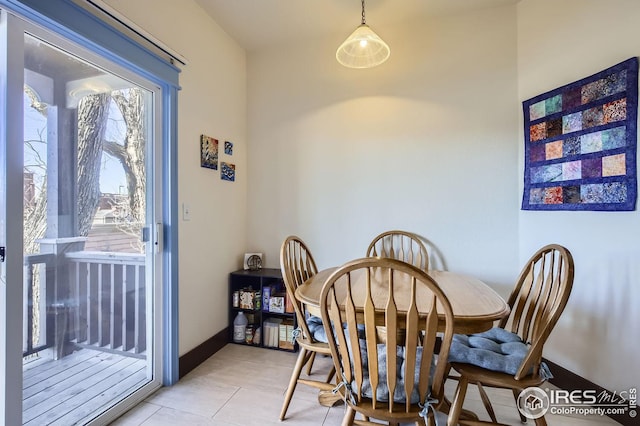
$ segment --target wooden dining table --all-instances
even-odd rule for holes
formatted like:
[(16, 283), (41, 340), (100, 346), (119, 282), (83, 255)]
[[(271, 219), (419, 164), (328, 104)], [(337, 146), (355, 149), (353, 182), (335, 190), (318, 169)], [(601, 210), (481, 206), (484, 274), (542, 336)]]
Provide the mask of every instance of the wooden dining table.
[[(507, 316), (510, 312), (510, 308), (502, 297), (486, 284), (480, 280), (469, 275), (446, 271), (431, 270), (426, 272), (433, 278), (443, 291), (451, 304), (454, 316), (454, 332), (464, 334), (478, 333), (492, 328), (495, 321)], [(318, 272), (297, 288), (294, 296), (308, 307), (309, 312), (319, 316), (320, 298), (321, 291), (325, 281), (339, 268), (333, 267)], [(372, 276), (372, 297), (376, 306), (383, 306), (386, 302), (388, 283), (388, 274), (380, 273)], [(357, 307), (360, 299), (364, 303), (365, 288), (366, 282), (363, 271), (356, 271), (352, 277), (352, 292), (362, 298), (356, 297), (354, 301)], [(419, 286), (417, 290), (417, 308), (420, 315), (428, 314), (431, 304), (430, 291), (425, 287)], [(409, 300), (409, 283), (398, 282), (396, 285), (406, 286), (407, 292), (396, 292), (396, 303), (400, 312), (406, 304), (401, 297), (404, 293)]]

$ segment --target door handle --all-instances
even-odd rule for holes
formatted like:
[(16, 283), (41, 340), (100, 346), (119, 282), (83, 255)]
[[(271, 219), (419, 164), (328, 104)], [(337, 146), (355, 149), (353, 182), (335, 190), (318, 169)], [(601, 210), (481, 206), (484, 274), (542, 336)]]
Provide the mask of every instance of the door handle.
[(153, 244), (154, 253), (160, 253), (162, 249), (163, 227), (162, 223), (158, 223), (142, 228), (142, 242), (149, 242)]
[(154, 244), (154, 250), (156, 254), (161, 252), (162, 250), (163, 227), (163, 223), (156, 223), (155, 226), (155, 236), (153, 244)]

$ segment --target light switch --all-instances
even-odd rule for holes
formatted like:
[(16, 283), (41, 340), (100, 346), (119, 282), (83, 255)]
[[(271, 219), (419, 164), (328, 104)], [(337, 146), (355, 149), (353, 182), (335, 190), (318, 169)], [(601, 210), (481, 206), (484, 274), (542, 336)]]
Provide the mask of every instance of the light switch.
[(183, 203), (183, 221), (190, 221), (191, 217), (191, 212), (190, 205), (186, 203)]

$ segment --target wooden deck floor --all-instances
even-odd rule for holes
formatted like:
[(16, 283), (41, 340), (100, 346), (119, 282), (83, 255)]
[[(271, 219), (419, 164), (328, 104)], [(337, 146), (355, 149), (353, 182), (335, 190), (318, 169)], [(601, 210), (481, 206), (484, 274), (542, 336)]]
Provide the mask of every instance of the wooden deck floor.
[(146, 360), (87, 349), (82, 349), (59, 360), (40, 358), (25, 362), (23, 381), (23, 424), (36, 426), (49, 425), (70, 425), (83, 424), (118, 401), (121, 397), (128, 394), (146, 383)]

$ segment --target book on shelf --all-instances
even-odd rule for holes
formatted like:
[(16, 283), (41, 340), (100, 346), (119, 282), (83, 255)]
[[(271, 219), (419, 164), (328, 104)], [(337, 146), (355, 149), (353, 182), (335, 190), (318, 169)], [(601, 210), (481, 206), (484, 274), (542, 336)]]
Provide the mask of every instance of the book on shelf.
[(280, 313), (284, 313), (285, 311), (285, 299), (284, 295), (272, 295), (269, 300), (269, 312)]
[(271, 287), (267, 286), (266, 286), (262, 288), (263, 303), (262, 307), (263, 311), (268, 311), (270, 310)]
[(286, 293), (285, 296), (285, 312), (288, 313), (293, 313), (294, 311), (294, 307), (291, 298), (289, 297), (289, 293)]
[(292, 320), (284, 320), (279, 326), (279, 348), (284, 349), (292, 350), (294, 348), (293, 337), (294, 324)]
[(248, 289), (243, 289), (239, 290), (239, 307), (242, 309), (249, 309), (253, 310), (256, 309), (260, 309), (261, 301), (260, 291), (254, 290), (250, 288)]
[(279, 326), (283, 319), (277, 318), (270, 318), (263, 322), (263, 345), (266, 347), (272, 347), (276, 348), (279, 347)]

